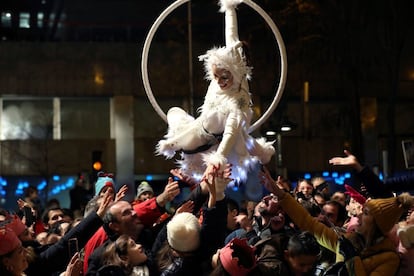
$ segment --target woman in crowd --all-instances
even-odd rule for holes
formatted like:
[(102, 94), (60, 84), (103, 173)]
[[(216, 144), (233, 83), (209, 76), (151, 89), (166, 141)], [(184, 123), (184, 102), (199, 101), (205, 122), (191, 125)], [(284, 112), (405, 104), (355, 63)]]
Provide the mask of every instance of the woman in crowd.
[(97, 274), (101, 276), (106, 275), (127, 275), (142, 276), (149, 275), (149, 271), (145, 263), (147, 261), (147, 257), (141, 244), (136, 244), (134, 240), (127, 235), (121, 235), (116, 241), (108, 246), (102, 256), (105, 266), (99, 269)]
[(21, 242), (18, 238), (14, 231), (6, 226), (2, 226), (0, 229), (0, 275), (5, 276), (18, 276), (25, 275), (24, 272), (28, 266), (28, 262), (26, 256), (26, 251)]
[(261, 175), (263, 183), (268, 190), (272, 192), (278, 197), (280, 205), (293, 221), (301, 230), (311, 232), (322, 246), (336, 253), (336, 262), (343, 262), (343, 266), (351, 275), (395, 275), (399, 269), (400, 259), (391, 240), (386, 235), (400, 219), (403, 214), (413, 205), (414, 199), (410, 194), (404, 193), (396, 197), (368, 200), (364, 205), (364, 209), (363, 213), (359, 218), (359, 223), (355, 232), (343, 235), (341, 235), (333, 229), (313, 219), (302, 207), (296, 200), (284, 191), (280, 189), (276, 183), (271, 177), (269, 172), (267, 170)]

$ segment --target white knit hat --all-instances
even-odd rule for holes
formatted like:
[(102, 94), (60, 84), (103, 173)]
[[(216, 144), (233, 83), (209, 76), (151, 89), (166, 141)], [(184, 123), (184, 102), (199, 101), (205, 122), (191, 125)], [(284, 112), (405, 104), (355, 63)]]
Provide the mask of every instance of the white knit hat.
[(200, 225), (197, 218), (192, 214), (187, 212), (183, 212), (175, 215), (167, 225), (167, 239), (170, 246), (175, 250), (181, 252), (190, 252), (194, 251), (199, 247), (200, 239)]

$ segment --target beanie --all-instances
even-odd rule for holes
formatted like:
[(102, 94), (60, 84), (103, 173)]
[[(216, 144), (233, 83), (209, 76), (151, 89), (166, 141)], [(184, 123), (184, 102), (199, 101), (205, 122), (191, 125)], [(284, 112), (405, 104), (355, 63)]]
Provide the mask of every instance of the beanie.
[(181, 252), (190, 252), (194, 251), (199, 247), (200, 239), (200, 225), (197, 218), (192, 214), (187, 212), (183, 212), (175, 215), (167, 225), (167, 239), (170, 246), (175, 250)]
[(109, 173), (100, 172), (99, 171), (97, 180), (95, 184), (95, 196), (98, 195), (99, 195), (103, 188), (109, 186), (115, 189), (114, 187), (113, 174)]
[(150, 193), (154, 194), (153, 190), (149, 183), (145, 181), (142, 181), (138, 187), (137, 190), (137, 197), (139, 197), (142, 193), (147, 192), (152, 192)]
[(376, 199), (368, 200), (365, 205), (368, 207), (370, 213), (374, 218), (376, 224), (384, 236), (385, 236), (400, 219), (403, 213), (409, 209), (413, 204), (414, 200), (412, 196), (408, 193), (403, 193), (398, 196), (389, 198), (381, 199)]
[[(256, 265), (255, 248), (250, 246), (247, 242), (247, 239), (234, 238), (224, 247), (220, 251), (219, 257), (222, 264), (225, 270), (231, 275), (235, 275), (244, 276), (249, 274), (249, 273)], [(246, 264), (241, 264), (239, 260), (245, 260)]]
[(5, 227), (1, 227), (0, 230), (0, 256), (2, 256), (11, 252), (21, 245), (21, 241), (18, 238), (14, 231), (7, 226)]

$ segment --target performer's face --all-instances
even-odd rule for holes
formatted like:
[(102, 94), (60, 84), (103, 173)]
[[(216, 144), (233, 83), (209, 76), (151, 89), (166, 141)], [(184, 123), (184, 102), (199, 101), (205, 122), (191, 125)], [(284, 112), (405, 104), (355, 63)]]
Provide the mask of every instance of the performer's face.
[(213, 69), (214, 79), (215, 79), (222, 90), (226, 90), (230, 88), (233, 84), (233, 78), (232, 74), (228, 70), (221, 68), (219, 68), (215, 65), (213, 65), (212, 71)]

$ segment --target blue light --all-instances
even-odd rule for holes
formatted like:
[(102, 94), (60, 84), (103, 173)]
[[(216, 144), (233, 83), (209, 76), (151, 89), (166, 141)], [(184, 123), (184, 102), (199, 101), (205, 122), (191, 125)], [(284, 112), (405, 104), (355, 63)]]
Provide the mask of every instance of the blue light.
[(37, 185), (37, 189), (40, 191), (44, 189), (45, 188), (47, 184), (45, 180), (42, 181), (42, 182)]
[(323, 178), (324, 177), (328, 177), (329, 176), (329, 172), (325, 172), (327, 171), (323, 172), (322, 173)]
[(331, 176), (334, 178), (337, 178), (338, 177), (338, 173), (336, 172), (332, 172)]
[(60, 180), (60, 176), (59, 175), (55, 175), (51, 178), (55, 181), (59, 181)]
[(339, 185), (343, 185), (344, 183), (344, 181), (342, 179), (338, 178), (336, 178), (335, 181), (335, 183)]
[(311, 174), (309, 173), (305, 173), (304, 175), (304, 179), (311, 179)]
[(6, 191), (4, 190), (0, 190), (0, 194), (3, 196), (7, 195), (6, 194)]
[(233, 191), (237, 192), (239, 189), (240, 188), (236, 185), (235, 184), (232, 188)]
[(153, 179), (153, 175), (146, 175), (146, 180), (148, 181), (152, 181)]
[(345, 176), (344, 174), (345, 178), (351, 178), (351, 173), (347, 172), (346, 174), (345, 172)]
[(383, 181), (384, 177), (382, 171), (381, 173), (380, 171), (378, 176), (381, 181)]

